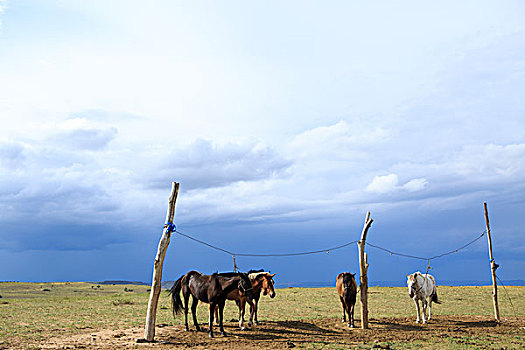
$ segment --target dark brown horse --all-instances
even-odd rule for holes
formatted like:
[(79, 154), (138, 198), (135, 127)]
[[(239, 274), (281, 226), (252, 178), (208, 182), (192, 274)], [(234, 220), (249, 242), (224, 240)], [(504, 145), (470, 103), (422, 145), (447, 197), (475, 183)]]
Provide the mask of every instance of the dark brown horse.
[[(175, 315), (181, 312), (184, 306), (185, 318), (185, 330), (189, 330), (188, 323), (188, 307), (190, 294), (192, 297), (192, 303), (191, 307), (194, 325), (197, 331), (201, 331), (196, 316), (197, 303), (200, 301), (210, 304), (209, 323), (209, 336), (213, 338), (213, 311), (217, 306), (219, 310), (219, 323), (221, 334), (226, 336), (223, 326), (223, 311), (226, 298), (229, 293), (237, 289), (241, 290), (248, 298), (253, 298), (251, 283), (246, 275), (240, 275), (232, 277), (227, 277), (221, 276), (215, 273), (211, 275), (204, 275), (196, 271), (191, 271), (180, 277), (169, 291), (171, 295), (173, 314)], [(180, 295), (181, 289), (185, 300), (183, 305)]]
[[(239, 309), (239, 326), (241, 330), (245, 330), (244, 323), (244, 316), (247, 302), (250, 306), (251, 311), (250, 314), (250, 319), (248, 325), (251, 326), (255, 314), (255, 324), (258, 325), (257, 316), (257, 312), (258, 302), (260, 298), (261, 290), (264, 295), (270, 295), (271, 299), (275, 297), (274, 283), (272, 278), (276, 275), (260, 270), (253, 272), (255, 270), (250, 270), (248, 275), (253, 289), (253, 298), (248, 297), (246, 293), (238, 289), (232, 291), (227, 295), (227, 299), (235, 301)], [(242, 273), (229, 272), (231, 273), (219, 273), (220, 276), (231, 277)], [(218, 319), (218, 307), (215, 310), (215, 319)]]
[[(247, 301), (253, 308), (252, 298), (253, 300), (253, 295), (249, 298), (243, 290), (239, 289), (231, 290), (227, 295), (226, 299), (235, 301), (239, 310), (239, 326), (241, 330), (245, 330), (244, 323), (245, 306)], [(237, 276), (242, 275), (247, 278), (249, 277), (246, 273), (236, 272), (228, 272), (226, 273), (218, 273), (219, 276), (227, 277), (231, 278)], [(215, 310), (215, 319), (218, 320), (218, 308), (216, 305)], [(254, 291), (252, 282), (250, 281), (252, 292)], [(211, 304), (210, 307), (211, 310)]]
[(338, 275), (336, 279), (336, 288), (339, 295), (343, 310), (343, 322), (346, 322), (346, 316), (345, 311), (348, 315), (348, 326), (352, 328), (354, 327), (354, 309), (356, 300), (357, 292), (357, 285), (355, 279), (355, 275), (348, 272), (343, 272)]

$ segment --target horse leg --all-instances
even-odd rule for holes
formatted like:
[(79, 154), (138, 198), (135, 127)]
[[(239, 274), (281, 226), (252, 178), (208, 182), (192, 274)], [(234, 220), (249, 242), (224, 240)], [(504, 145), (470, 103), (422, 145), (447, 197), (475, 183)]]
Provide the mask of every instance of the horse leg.
[(241, 330), (246, 330), (246, 327), (244, 327), (244, 318), (246, 301), (245, 298), (243, 298), (239, 301), (237, 301), (239, 310), (239, 326)]
[(226, 332), (224, 331), (223, 322), (223, 311), (224, 309), (225, 303), (223, 300), (219, 305), (219, 321), (220, 331), (223, 336), (227, 336)]
[(184, 298), (185, 307), (184, 305), (185, 318), (185, 331), (189, 331), (188, 320), (188, 312), (189, 298), (190, 294), (189, 291), (186, 291), (186, 293), (183, 292)]
[(343, 313), (343, 317), (342, 322), (345, 323), (346, 321), (345, 305), (343, 297), (340, 296), (340, 300), (342, 305)]
[(354, 328), (355, 327), (354, 320), (354, 313), (355, 303), (354, 303), (350, 305), (349, 322), (349, 326), (350, 328)]
[(425, 324), (426, 322), (426, 317), (427, 305), (427, 301), (425, 297), (422, 300), (422, 323)]
[(211, 302), (210, 304), (209, 313), (209, 337), (211, 338), (215, 337), (213, 335), (213, 330), (214, 312), (217, 304), (215, 302)]
[(428, 308), (428, 319), (426, 320), (430, 321), (431, 317), (432, 300), (432, 295), (429, 299)]
[(218, 322), (219, 317), (218, 316), (218, 306), (216, 306), (214, 310), (215, 318), (215, 320), (213, 321)]
[(251, 327), (253, 323), (254, 309), (254, 304), (252, 300), (248, 299), (247, 300), (247, 301), (250, 306), (250, 315), (249, 319), (248, 326)]
[(419, 302), (416, 296), (415, 298), (414, 296), (413, 300), (416, 306), (417, 312), (417, 316), (416, 323), (419, 323), (420, 321), (420, 309)]
[(193, 318), (194, 326), (195, 326), (197, 331), (201, 331), (200, 327), (198, 323), (196, 315), (197, 311), (198, 300), (195, 296), (194, 298), (193, 296), (191, 309)]
[(258, 305), (258, 301), (256, 298), (254, 301), (254, 324), (256, 325), (260, 324), (258, 322), (257, 315)]

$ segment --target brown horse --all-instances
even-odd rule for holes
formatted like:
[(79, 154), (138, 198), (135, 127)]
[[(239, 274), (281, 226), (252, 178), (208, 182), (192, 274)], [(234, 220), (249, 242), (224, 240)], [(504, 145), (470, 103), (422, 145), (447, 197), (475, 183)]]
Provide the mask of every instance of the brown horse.
[[(269, 272), (257, 271), (255, 274), (251, 269), (248, 276), (250, 279), (254, 295), (253, 298), (248, 297), (246, 293), (238, 289), (232, 291), (227, 295), (227, 299), (235, 301), (239, 309), (239, 326), (241, 330), (245, 330), (244, 323), (244, 318), (246, 303), (250, 305), (251, 312), (250, 313), (250, 320), (248, 324), (250, 327), (255, 314), (255, 324), (258, 325), (257, 316), (257, 311), (258, 301), (260, 298), (261, 290), (264, 295), (270, 295), (271, 299), (275, 297), (275, 291), (273, 285), (274, 283), (272, 278), (276, 275), (267, 273)], [(229, 277), (241, 274), (232, 272), (230, 273), (221, 273), (218, 275)], [(218, 309), (216, 306), (215, 313), (215, 318), (218, 319)]]
[[(253, 296), (249, 299), (246, 293), (239, 289), (235, 289), (228, 293), (226, 299), (235, 301), (239, 310), (239, 326), (241, 330), (245, 330), (244, 323), (245, 306), (247, 301), (251, 305), (253, 305), (252, 300)], [(248, 278), (248, 276), (246, 273), (236, 272), (230, 272), (226, 273), (218, 273), (219, 276), (228, 277), (232, 277), (242, 275)], [(215, 319), (218, 320), (218, 308), (216, 305), (215, 310)], [(251, 280), (250, 283), (253, 293), (253, 286)], [(211, 304), (210, 307), (211, 310)]]
[(353, 329), (354, 325), (354, 309), (356, 300), (357, 292), (357, 285), (355, 279), (355, 275), (348, 272), (343, 272), (338, 275), (336, 279), (336, 288), (339, 295), (343, 310), (343, 322), (346, 322), (346, 316), (345, 311), (348, 315), (348, 326)]
[(169, 291), (171, 295), (172, 307), (174, 316), (182, 310), (183, 306), (180, 295), (181, 289), (184, 297), (185, 326), (185, 330), (189, 331), (188, 322), (188, 307), (190, 294), (192, 297), (192, 304), (191, 308), (194, 325), (197, 331), (201, 331), (196, 316), (196, 312), (198, 300), (210, 304), (209, 321), (209, 336), (213, 338), (213, 311), (217, 306), (219, 310), (219, 323), (221, 334), (226, 336), (223, 325), (223, 311), (226, 298), (229, 293), (237, 289), (241, 290), (248, 298), (253, 298), (253, 292), (250, 281), (246, 275), (240, 274), (238, 276), (230, 277), (221, 276), (215, 273), (211, 275), (204, 275), (196, 271), (191, 271), (180, 277)]
[(258, 325), (257, 314), (258, 306), (258, 302), (262, 291), (264, 295), (268, 295), (272, 298), (274, 298), (276, 294), (274, 288), (274, 283), (273, 278), (275, 274), (271, 274), (268, 272), (261, 271), (257, 271), (249, 270), (249, 277), (252, 283), (254, 293), (253, 304), (254, 305), (250, 304), (251, 310), (248, 324), (250, 327), (255, 317), (255, 325)]

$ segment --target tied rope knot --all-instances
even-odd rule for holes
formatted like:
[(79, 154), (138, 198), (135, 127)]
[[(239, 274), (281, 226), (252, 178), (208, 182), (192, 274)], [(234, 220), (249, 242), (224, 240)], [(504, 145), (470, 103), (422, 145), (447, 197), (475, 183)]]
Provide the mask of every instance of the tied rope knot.
[(170, 233), (176, 231), (176, 225), (173, 223), (168, 221), (168, 222), (165, 223), (164, 228), (166, 228), (168, 233)]

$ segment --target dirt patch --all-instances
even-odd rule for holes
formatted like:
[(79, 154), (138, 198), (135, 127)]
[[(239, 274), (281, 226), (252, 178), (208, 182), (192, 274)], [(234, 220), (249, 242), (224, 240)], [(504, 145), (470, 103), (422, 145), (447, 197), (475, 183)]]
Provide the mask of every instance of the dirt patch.
[[(171, 326), (159, 325), (156, 329), (155, 343), (136, 343), (143, 335), (143, 328), (118, 330), (107, 330), (60, 338), (51, 339), (37, 346), (46, 349), (177, 349), (183, 348), (200, 349), (276, 349), (305, 348), (315, 343), (315, 347), (346, 348), (357, 345), (372, 348), (389, 348), (388, 343), (409, 343), (432, 340), (439, 343), (440, 339), (455, 340), (465, 346), (469, 346), (469, 339), (477, 338), (482, 339), (508, 339), (510, 348), (523, 348), (525, 344), (525, 322), (514, 319), (508, 319), (499, 324), (484, 317), (462, 316), (437, 316), (429, 324), (423, 325), (416, 324), (413, 319), (397, 318), (370, 319), (370, 330), (350, 329), (342, 322), (333, 318), (303, 321), (266, 321), (246, 331), (239, 330), (236, 323), (230, 322), (225, 323), (226, 338), (220, 334), (214, 326), (215, 338), (209, 339), (206, 331), (196, 332), (192, 326), (187, 333), (182, 326)], [(201, 324), (202, 329), (207, 329), (207, 325)], [(357, 320), (355, 325), (360, 327)]]

